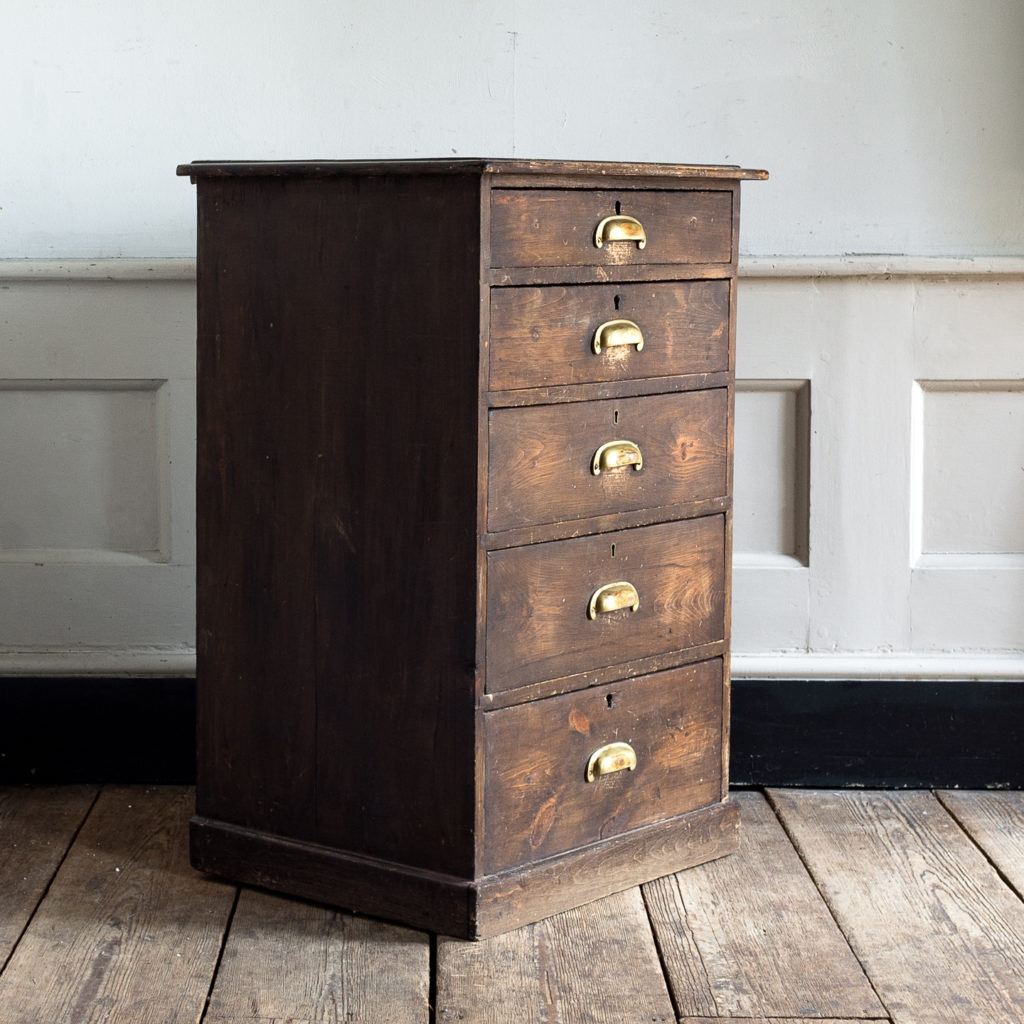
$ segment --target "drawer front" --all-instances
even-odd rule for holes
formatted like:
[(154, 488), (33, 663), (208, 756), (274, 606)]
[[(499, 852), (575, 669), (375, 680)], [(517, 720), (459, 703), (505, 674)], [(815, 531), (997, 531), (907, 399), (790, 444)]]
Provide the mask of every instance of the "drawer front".
[[(732, 195), (730, 191), (614, 190), (496, 190), (491, 193), (491, 262), (494, 267), (551, 267), (712, 263), (730, 263), (732, 259)], [(596, 244), (600, 225), (611, 217), (627, 217), (641, 225), (645, 236), (642, 249), (638, 240), (611, 240)], [(606, 226), (603, 233), (614, 232), (613, 224)]]
[(729, 281), (723, 280), (638, 284), (494, 288), (490, 300), (490, 389), (500, 390), (725, 371), (729, 369)]
[(695, 519), (489, 552), (487, 556), (486, 689), (492, 693), (721, 640), (725, 637), (725, 522), (722, 514)]
[(727, 431), (728, 391), (717, 389), (624, 399), (491, 410), (489, 421), (488, 529), (492, 532), (724, 496), (727, 490)]
[[(484, 716), (485, 758), (485, 866), (490, 873), (521, 865), (717, 802), (721, 798), (723, 686), (723, 661), (714, 660), (488, 713)], [(587, 769), (593, 758), (592, 782), (587, 780)], [(610, 744), (628, 744), (628, 748), (607, 749)], [(593, 756), (605, 748), (605, 758)]]

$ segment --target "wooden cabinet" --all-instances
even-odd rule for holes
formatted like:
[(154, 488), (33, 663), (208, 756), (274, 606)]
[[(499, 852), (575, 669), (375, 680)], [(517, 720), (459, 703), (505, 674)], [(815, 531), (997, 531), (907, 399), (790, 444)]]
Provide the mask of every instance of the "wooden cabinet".
[(198, 785), (191, 854), (195, 866), (236, 879), (460, 936), (486, 936), (729, 852), (737, 841), (737, 815), (727, 798), (729, 565), (734, 323), (739, 181), (766, 175), (733, 167), (457, 160), (453, 161), (191, 164), (178, 169), (198, 184), (199, 237), (198, 452)]

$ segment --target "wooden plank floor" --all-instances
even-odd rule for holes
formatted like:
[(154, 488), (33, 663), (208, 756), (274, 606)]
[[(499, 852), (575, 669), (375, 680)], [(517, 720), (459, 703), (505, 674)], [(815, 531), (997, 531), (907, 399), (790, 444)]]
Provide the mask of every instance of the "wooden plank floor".
[(565, 1024), (766, 1024), (883, 1022), (903, 1024), (1022, 1024), (1024, 1008), (1024, 794), (1016, 792), (775, 791), (733, 794), (742, 809), (742, 844), (739, 853), (479, 944), (462, 942), (203, 877), (188, 866), (186, 837), (193, 793), (183, 788), (77, 787), (0, 788), (0, 1024), (328, 1024), (430, 1024), (434, 1022)]

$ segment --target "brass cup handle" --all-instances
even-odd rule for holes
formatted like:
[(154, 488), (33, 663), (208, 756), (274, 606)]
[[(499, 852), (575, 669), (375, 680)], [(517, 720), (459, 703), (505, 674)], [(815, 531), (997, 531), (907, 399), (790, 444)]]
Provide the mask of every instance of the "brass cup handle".
[(629, 319), (615, 319), (603, 323), (596, 329), (593, 339), (593, 352), (599, 356), (604, 348), (634, 345), (637, 351), (641, 351), (644, 346), (644, 340), (642, 332), (638, 325)]
[(636, 752), (628, 742), (614, 742), (605, 745), (593, 752), (589, 759), (586, 771), (586, 782), (593, 782), (596, 778), (624, 770), (632, 771), (636, 769), (637, 763)]
[(613, 612), (628, 607), (635, 613), (639, 607), (639, 599), (637, 590), (632, 584), (626, 581), (620, 581), (600, 586), (591, 596), (588, 606), (588, 618), (594, 620), (598, 615)]
[(641, 451), (636, 443), (628, 440), (615, 440), (601, 445), (594, 454), (591, 465), (592, 474), (596, 476), (607, 470), (631, 466), (638, 472), (643, 468), (643, 459)]
[(618, 214), (602, 219), (597, 226), (595, 232), (595, 246), (601, 248), (606, 242), (615, 241), (631, 241), (636, 242), (638, 249), (644, 249), (647, 241), (645, 229), (639, 220), (628, 216)]

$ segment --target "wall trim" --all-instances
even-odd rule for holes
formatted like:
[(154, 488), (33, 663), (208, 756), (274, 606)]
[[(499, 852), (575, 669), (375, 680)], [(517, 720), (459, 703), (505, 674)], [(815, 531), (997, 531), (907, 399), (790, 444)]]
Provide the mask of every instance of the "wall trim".
[(194, 677), (196, 672), (196, 657), (194, 649), (166, 649), (118, 650), (25, 651), (0, 651), (0, 677), (24, 678), (29, 677), (52, 678), (94, 677), (169, 678)]
[(762, 654), (733, 653), (731, 657), (731, 674), (734, 679), (792, 680), (885, 680), (892, 681), (937, 680), (1024, 680), (1024, 652), (1013, 651), (996, 653), (962, 653), (920, 654), (907, 652), (851, 653), (823, 653), (793, 652)]
[(1024, 256), (942, 257), (880, 254), (875, 255), (799, 256), (740, 256), (738, 273), (740, 277), (757, 278), (790, 278), (857, 277), (880, 278), (905, 277), (1024, 276)]
[[(733, 652), (731, 659), (732, 679), (789, 680), (887, 680), (893, 682), (921, 680), (1024, 680), (1024, 651), (988, 654), (929, 654), (899, 653), (829, 654), (798, 652), (760, 654)], [(122, 650), (0, 651), (0, 677), (108, 677), (169, 678), (194, 676), (196, 671), (195, 650), (128, 649)]]
[(151, 259), (129, 258), (100, 258), (96, 259), (0, 259), (0, 281), (66, 281), (70, 280), (135, 281), (194, 281), (196, 277), (196, 262), (194, 258), (161, 258)]
[[(921, 277), (975, 277), (1024, 276), (1024, 256), (978, 256), (974, 257), (852, 254), (825, 256), (740, 256), (739, 276), (744, 278)], [(196, 261), (192, 257), (131, 258), (66, 259), (0, 259), (0, 281), (56, 281), (79, 280), (131, 281), (195, 281)]]

